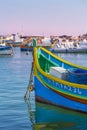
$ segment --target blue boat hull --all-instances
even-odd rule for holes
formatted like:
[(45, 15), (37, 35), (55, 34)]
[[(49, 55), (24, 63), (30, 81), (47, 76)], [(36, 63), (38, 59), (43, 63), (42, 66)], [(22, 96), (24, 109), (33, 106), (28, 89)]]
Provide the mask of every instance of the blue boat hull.
[(83, 112), (87, 113), (87, 104), (82, 103), (72, 100), (71, 100), (68, 98), (66, 98), (62, 96), (54, 91), (53, 91), (42, 83), (40, 82), (36, 76), (34, 76), (34, 80), (35, 92), (35, 96), (37, 101), (43, 102), (51, 104), (62, 107), (67, 109), (71, 109), (76, 111)]

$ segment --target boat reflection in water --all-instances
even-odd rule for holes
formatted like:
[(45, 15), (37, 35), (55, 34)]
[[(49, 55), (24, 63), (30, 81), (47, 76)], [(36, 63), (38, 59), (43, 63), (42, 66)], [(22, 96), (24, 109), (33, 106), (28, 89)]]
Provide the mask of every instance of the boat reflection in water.
[(50, 105), (37, 102), (36, 101), (35, 107), (35, 111), (31, 110), (30, 106), (32, 105), (28, 104), (28, 106), (29, 116), (32, 123), (33, 130), (87, 130), (87, 115), (83, 113), (77, 112), (76, 112), (62, 108)]
[(87, 130), (87, 114), (74, 111), (62, 108), (57, 106), (58, 107), (51, 105), (38, 102), (35, 101), (35, 98), (34, 91), (32, 91), (29, 93), (29, 97), (27, 101), (26, 99), (26, 101), (28, 107), (29, 117), (31, 122), (32, 128), (32, 130)]

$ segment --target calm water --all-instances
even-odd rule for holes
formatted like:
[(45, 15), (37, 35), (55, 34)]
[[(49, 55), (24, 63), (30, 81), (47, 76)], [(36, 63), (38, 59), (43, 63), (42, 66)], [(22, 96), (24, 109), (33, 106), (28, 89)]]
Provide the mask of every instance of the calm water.
[(64, 54), (58, 53), (60, 54), (55, 54), (57, 55), (75, 64), (76, 64), (87, 67), (87, 53), (83, 53), (77, 54), (79, 53), (75, 54), (71, 53), (72, 54), (66, 53), (65, 54), (63, 53)]
[(14, 56), (0, 56), (0, 130), (32, 130), (31, 123), (29, 119), (29, 116), (27, 106), (24, 100), (24, 97), (26, 89), (28, 85), (29, 78), (29, 74), (31, 65), (31, 53), (30, 55), (26, 55), (26, 53), (22, 52), (21, 52), (19, 48), (14, 48)]
[[(29, 79), (29, 75), (31, 67), (32, 56), (31, 52), (28, 56), (25, 52), (21, 52), (19, 48), (14, 48), (14, 56), (10, 57), (11, 56), (0, 56), (0, 130), (34, 130), (32, 129), (39, 130), (87, 130), (87, 126), (86, 124), (87, 120), (87, 116), (84, 114), (79, 114), (63, 110), (64, 109), (57, 108), (49, 105), (39, 104), (36, 105), (36, 111), (34, 112), (30, 111), (30, 107), (29, 104), (25, 103), (24, 98), (25, 93), (28, 85)], [(59, 56), (72, 62), (78, 64), (85, 66), (87, 66), (87, 54), (59, 54)], [(34, 118), (36, 123), (32, 127), (32, 122)], [(32, 101), (30, 102), (33, 102), (32, 97), (33, 97), (33, 93), (31, 99)]]

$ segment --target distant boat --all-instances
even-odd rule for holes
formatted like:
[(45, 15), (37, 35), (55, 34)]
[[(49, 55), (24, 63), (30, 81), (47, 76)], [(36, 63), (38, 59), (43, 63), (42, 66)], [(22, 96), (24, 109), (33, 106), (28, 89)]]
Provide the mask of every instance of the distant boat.
[(4, 44), (0, 44), (0, 55), (13, 55), (13, 50), (12, 46), (7, 46)]
[[(38, 42), (36, 44), (37, 47), (43, 47), (49, 50), (50, 50), (52, 46), (50, 40), (46, 39), (42, 39), (44, 40), (37, 40)], [(23, 51), (33, 51), (33, 40), (32, 42), (26, 43), (22, 43), (20, 46), (20, 50)]]
[(86, 67), (82, 67), (71, 63), (65, 60), (64, 60), (57, 56), (53, 54), (47, 50), (43, 48), (36, 48), (35, 46), (34, 51), (34, 80), (35, 96), (35, 100), (37, 101), (46, 103), (51, 104), (68, 109), (70, 109), (76, 111), (83, 112), (87, 113), (87, 69)]
[(7, 45), (12, 45), (14, 47), (20, 47), (21, 43), (22, 43), (22, 39), (20, 34), (11, 34), (13, 35), (9, 36), (5, 39), (2, 41), (6, 42)]
[(23, 43), (20, 41), (19, 42), (13, 41), (8, 41), (7, 44), (8, 46), (11, 45), (14, 47), (21, 47), (19, 46)]
[(87, 48), (54, 48), (56, 49), (51, 49), (51, 52), (56, 53), (87, 53)]
[[(33, 51), (33, 47), (32, 43), (29, 43), (25, 44), (21, 44), (20, 46), (20, 50), (23, 51)], [(51, 49), (51, 45), (39, 44), (37, 44), (37, 47), (43, 47), (49, 50)]]
[(32, 51), (33, 49), (32, 43), (28, 43), (24, 44), (22, 43), (20, 46), (20, 50), (23, 51)]
[(65, 42), (63, 43), (58, 43), (51, 48), (51, 52), (58, 53), (87, 53), (87, 44), (83, 43), (78, 43), (80, 44), (76, 43), (75, 44), (74, 46), (74, 42)]

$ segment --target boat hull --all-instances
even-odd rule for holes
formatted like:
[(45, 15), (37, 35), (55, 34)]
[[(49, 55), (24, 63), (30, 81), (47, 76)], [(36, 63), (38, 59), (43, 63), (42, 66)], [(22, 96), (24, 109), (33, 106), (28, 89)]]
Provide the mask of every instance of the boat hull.
[(12, 47), (8, 46), (0, 46), (0, 55), (13, 55), (13, 51)]
[(35, 97), (36, 101), (45, 103), (50, 104), (52, 104), (56, 106), (64, 108), (69, 109), (76, 111), (82, 112), (85, 113), (83, 112), (87, 113), (87, 104), (81, 103), (77, 101), (73, 100), (69, 100), (71, 99), (64, 97), (66, 96), (61, 96), (63, 95), (59, 94), (52, 90), (47, 86), (46, 86), (42, 83), (41, 83), (39, 79), (35, 76), (34, 78), (35, 92)]

